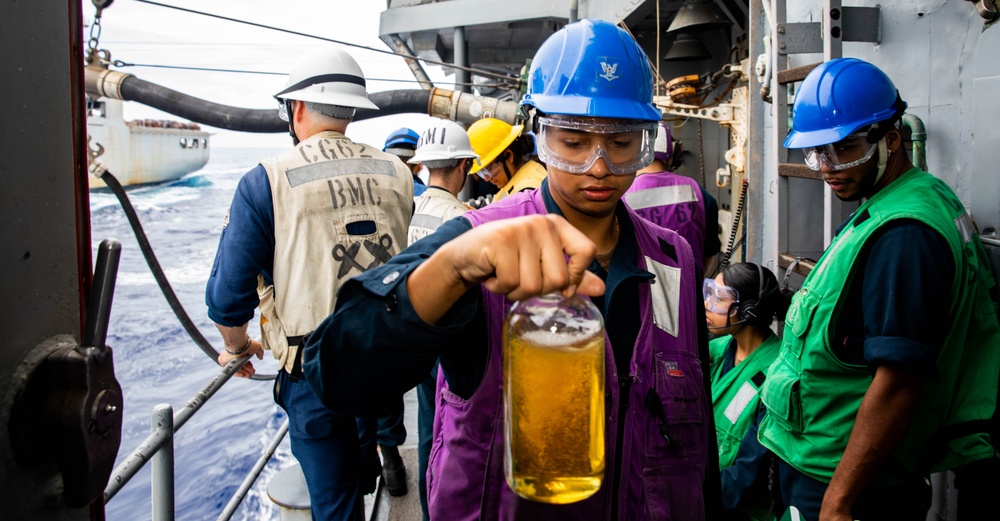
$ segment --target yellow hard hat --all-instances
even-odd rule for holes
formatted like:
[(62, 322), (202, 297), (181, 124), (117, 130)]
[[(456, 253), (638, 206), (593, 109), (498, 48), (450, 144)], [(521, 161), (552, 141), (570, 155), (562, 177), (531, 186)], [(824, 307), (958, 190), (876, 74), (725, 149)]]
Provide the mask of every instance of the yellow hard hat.
[(494, 118), (483, 118), (473, 123), (467, 131), (473, 149), (481, 158), (479, 162), (473, 166), (469, 173), (474, 174), (489, 164), (518, 137), (523, 129), (523, 125), (517, 125), (513, 126), (502, 120)]

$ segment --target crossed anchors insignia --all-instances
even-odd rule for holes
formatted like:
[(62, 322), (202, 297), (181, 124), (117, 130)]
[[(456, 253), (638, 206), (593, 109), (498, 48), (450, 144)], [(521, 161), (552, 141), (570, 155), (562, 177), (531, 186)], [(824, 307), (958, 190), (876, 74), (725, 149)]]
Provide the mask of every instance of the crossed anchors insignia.
[(620, 76), (616, 75), (616, 72), (618, 64), (617, 63), (611, 64), (606, 63), (608, 62), (601, 62), (601, 66), (604, 73), (599, 76), (609, 81), (619, 78)]
[[(356, 242), (346, 247), (342, 244), (337, 244), (333, 249), (332, 253), (335, 260), (340, 261), (337, 277), (339, 280), (350, 273), (353, 268), (363, 272), (388, 262), (392, 255), (390, 251), (393, 244), (392, 237), (385, 233), (376, 242), (366, 239), (361, 242)], [(362, 245), (375, 259), (366, 267), (360, 264), (356, 259)]]

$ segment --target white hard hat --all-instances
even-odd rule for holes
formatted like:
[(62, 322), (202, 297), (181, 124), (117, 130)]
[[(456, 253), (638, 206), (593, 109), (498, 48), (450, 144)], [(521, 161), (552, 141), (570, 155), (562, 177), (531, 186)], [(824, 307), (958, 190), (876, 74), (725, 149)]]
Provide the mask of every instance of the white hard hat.
[(303, 55), (293, 66), (289, 74), (286, 87), (273, 96), (277, 99), (282, 100), (288, 99), (327, 105), (356, 108), (379, 109), (376, 105), (370, 101), (367, 95), (365, 78), (359, 65), (348, 53), (336, 47), (323, 47)]
[(441, 120), (424, 131), (419, 140), (415, 155), (406, 162), (411, 163), (421, 163), (428, 161), (468, 158), (476, 158), (478, 163), (479, 155), (473, 151), (469, 137), (464, 128), (456, 122), (447, 120)]

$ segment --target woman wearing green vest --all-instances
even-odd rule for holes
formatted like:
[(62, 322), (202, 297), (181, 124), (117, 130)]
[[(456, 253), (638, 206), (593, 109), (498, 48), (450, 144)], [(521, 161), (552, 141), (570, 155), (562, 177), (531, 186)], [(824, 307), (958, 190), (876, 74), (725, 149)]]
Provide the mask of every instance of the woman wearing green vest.
[[(773, 273), (752, 262), (729, 265), (713, 279), (705, 279), (703, 286), (708, 330), (718, 336), (710, 342), (712, 397), (722, 475), (723, 505), (730, 519), (762, 521), (774, 518), (767, 513), (771, 507), (766, 478), (767, 453), (756, 441), (757, 424), (764, 407), (760, 404), (759, 393), (767, 369), (778, 353), (780, 340), (770, 327), (775, 317), (782, 321), (789, 306), (789, 297), (779, 286)], [(744, 448), (740, 446), (749, 431), (751, 436)]]

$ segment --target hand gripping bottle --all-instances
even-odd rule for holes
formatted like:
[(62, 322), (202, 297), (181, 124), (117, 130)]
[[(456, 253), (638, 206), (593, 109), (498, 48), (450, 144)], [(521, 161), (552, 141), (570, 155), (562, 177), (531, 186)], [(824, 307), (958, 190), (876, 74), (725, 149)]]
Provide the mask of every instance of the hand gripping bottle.
[(591, 496), (600, 488), (605, 466), (604, 416), (605, 404), (605, 331), (601, 313), (587, 298), (577, 295), (567, 299), (558, 294), (549, 294), (515, 303), (505, 319), (504, 330), (505, 473), (508, 485), (519, 496), (544, 503), (563, 504), (579, 501)]

